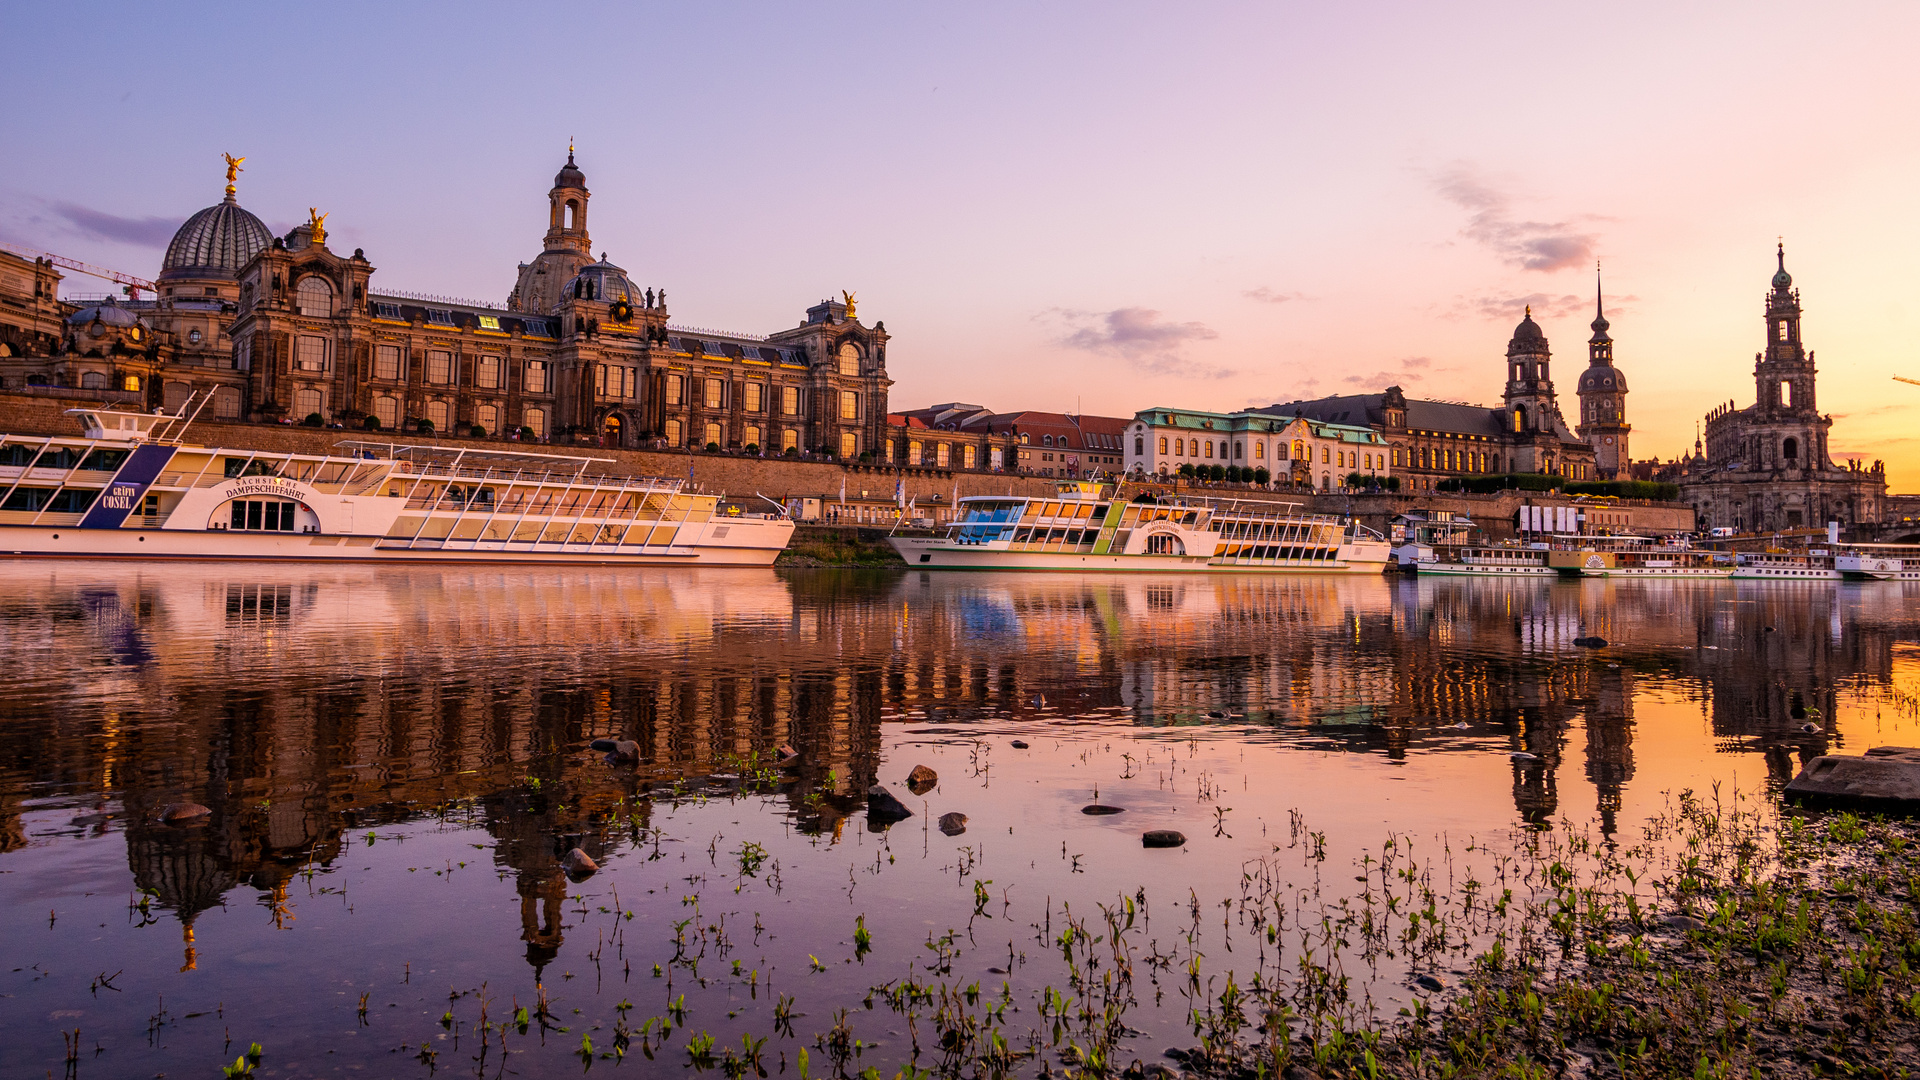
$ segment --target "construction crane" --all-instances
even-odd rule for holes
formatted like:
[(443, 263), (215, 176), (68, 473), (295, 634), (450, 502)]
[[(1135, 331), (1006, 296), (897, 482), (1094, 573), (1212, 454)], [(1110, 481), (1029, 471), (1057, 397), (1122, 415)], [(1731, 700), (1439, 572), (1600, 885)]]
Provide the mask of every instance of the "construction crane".
[(1920, 385), (1920, 380), (1911, 379), (1898, 376), (1893, 376), (1893, 380), (1914, 385)]
[(0, 249), (25, 257), (48, 260), (55, 265), (92, 276), (112, 281), (125, 287), (129, 298), (137, 300), (141, 291), (158, 294), (157, 287), (150, 281), (62, 256), (0, 241)]

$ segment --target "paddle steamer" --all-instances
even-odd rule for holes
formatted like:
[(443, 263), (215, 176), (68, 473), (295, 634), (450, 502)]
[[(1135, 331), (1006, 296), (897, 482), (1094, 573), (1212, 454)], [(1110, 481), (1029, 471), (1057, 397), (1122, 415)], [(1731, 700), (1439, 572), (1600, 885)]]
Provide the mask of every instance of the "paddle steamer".
[(593, 470), (610, 460), (558, 454), (348, 441), (326, 454), (277, 453), (188, 445), (180, 440), (192, 418), (184, 405), (176, 415), (72, 408), (84, 431), (80, 438), (0, 435), (0, 552), (18, 555), (153, 558), (227, 558), (753, 566), (769, 566), (791, 538), (793, 524), (781, 506), (761, 499), (751, 505), (693, 491), (682, 481), (604, 475)]
[(1049, 497), (979, 496), (962, 498), (944, 536), (893, 536), (890, 541), (910, 567), (929, 569), (1150, 571), (1155, 572), (1382, 573), (1388, 562), (1389, 546), (1385, 538), (1344, 517), (1300, 513), (1295, 503), (1166, 495), (1138, 503), (1116, 497), (1114, 486), (1094, 481), (1065, 481)]

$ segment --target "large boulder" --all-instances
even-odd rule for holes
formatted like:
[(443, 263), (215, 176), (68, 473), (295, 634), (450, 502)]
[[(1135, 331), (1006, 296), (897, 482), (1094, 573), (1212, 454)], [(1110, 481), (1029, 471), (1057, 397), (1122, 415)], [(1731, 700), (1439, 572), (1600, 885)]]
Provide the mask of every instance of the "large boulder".
[(1920, 748), (1882, 747), (1868, 749), (1862, 757), (1827, 755), (1812, 759), (1786, 787), (1787, 799), (1811, 807), (1852, 808), (1892, 814), (1914, 814), (1920, 811)]

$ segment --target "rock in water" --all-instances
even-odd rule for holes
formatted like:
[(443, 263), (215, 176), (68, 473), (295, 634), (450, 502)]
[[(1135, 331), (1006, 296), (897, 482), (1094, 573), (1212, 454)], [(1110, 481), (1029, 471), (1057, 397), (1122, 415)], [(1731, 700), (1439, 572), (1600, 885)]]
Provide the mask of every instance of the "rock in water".
[(883, 827), (912, 816), (913, 812), (882, 785), (876, 784), (868, 789), (867, 816), (869, 825)]
[(568, 851), (560, 861), (569, 878), (577, 882), (592, 876), (599, 868), (596, 862), (580, 848), (576, 847)]
[(778, 764), (785, 765), (796, 762), (800, 756), (796, 750), (787, 744), (782, 744), (776, 751)]
[(613, 752), (616, 746), (616, 740), (605, 738), (598, 738), (590, 742), (590, 749), (599, 752)]
[(1608, 643), (1605, 638), (1598, 636), (1584, 636), (1575, 638), (1572, 643), (1577, 647), (1600, 648), (1606, 647)]
[(165, 805), (159, 812), (158, 818), (161, 822), (170, 824), (196, 821), (211, 815), (211, 809), (201, 804), (186, 802)]
[(968, 819), (966, 815), (958, 812), (950, 812), (941, 816), (938, 821), (938, 826), (943, 833), (949, 836), (956, 836), (965, 833)]
[(924, 765), (916, 765), (907, 778), (907, 785), (910, 791), (917, 795), (923, 795), (934, 788), (938, 781), (937, 773)]
[(1023, 740), (1015, 739), (1010, 744), (1012, 748), (1019, 749), (1027, 749), (1030, 745)]
[(1143, 833), (1143, 847), (1152, 848), (1167, 848), (1183, 846), (1186, 841), (1184, 834), (1174, 830), (1151, 830)]
[(1510, 754), (1510, 760), (1517, 764), (1524, 766), (1530, 766), (1540, 763), (1541, 759), (1538, 755), (1525, 752), (1514, 752)]
[(1109, 815), (1124, 812), (1125, 808), (1116, 806), (1095, 803), (1082, 808), (1081, 813), (1088, 815)]

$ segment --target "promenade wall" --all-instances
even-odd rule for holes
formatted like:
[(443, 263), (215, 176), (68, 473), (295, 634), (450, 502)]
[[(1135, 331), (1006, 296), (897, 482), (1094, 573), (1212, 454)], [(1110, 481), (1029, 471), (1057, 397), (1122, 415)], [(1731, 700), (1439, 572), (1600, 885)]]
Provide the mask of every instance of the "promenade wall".
[[(365, 432), (274, 424), (234, 423), (200, 419), (188, 431), (188, 442), (273, 453), (327, 453), (344, 440), (391, 441), (477, 450), (515, 450), (582, 455), (609, 459), (606, 472), (690, 479), (706, 491), (738, 495), (758, 493), (781, 502), (790, 496), (838, 497), (843, 489), (849, 499), (891, 500), (897, 481), (922, 505), (945, 503), (957, 495), (1040, 495), (1053, 491), (1053, 478), (932, 468), (747, 457), (721, 454), (605, 449), (597, 447), (516, 443), (498, 440)], [(1576, 505), (1574, 499), (1549, 493), (1507, 491), (1493, 494), (1274, 494), (1226, 485), (1179, 489), (1212, 496), (1286, 500), (1314, 513), (1354, 515), (1370, 528), (1385, 533), (1394, 516), (1415, 511), (1447, 510), (1470, 518), (1488, 539), (1513, 537), (1513, 521), (1520, 505)], [(0, 433), (79, 436), (79, 424), (63, 410), (100, 401), (100, 395), (68, 390), (61, 394), (0, 393)], [(1644, 534), (1690, 532), (1695, 528), (1693, 509), (1682, 504), (1623, 499), (1610, 502), (1609, 508), (1628, 515), (1632, 531)]]

